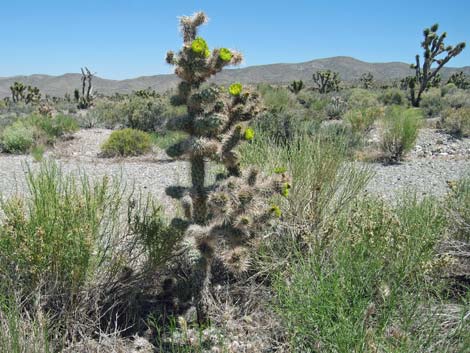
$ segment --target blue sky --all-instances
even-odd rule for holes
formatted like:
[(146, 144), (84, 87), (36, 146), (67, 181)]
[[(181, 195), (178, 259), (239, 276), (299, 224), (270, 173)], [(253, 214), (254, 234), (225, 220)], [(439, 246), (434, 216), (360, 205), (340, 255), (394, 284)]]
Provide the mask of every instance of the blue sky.
[(441, 30), (448, 31), (448, 45), (467, 40), (468, 46), (461, 55), (450, 62), (449, 66), (470, 66), (470, 0), (427, 1), (417, 0), (412, 1), (396, 0), (392, 1), (300, 0), (275, 1), (255, 0), (219, 1), (97, 0), (4, 0), (0, 8), (0, 77), (36, 73), (58, 75), (70, 72), (78, 72), (81, 66), (87, 66), (104, 78), (120, 79), (171, 72), (171, 68), (163, 62), (166, 50), (179, 48), (181, 41), (177, 28), (177, 16), (190, 14), (197, 10), (205, 10), (211, 20), (200, 32), (210, 46), (223, 46), (240, 50), (245, 54), (244, 66), (283, 62), (299, 62), (326, 57), (344, 55), (372, 62), (402, 61), (411, 63), (416, 53), (421, 53), (420, 46), (422, 29), (438, 21)]

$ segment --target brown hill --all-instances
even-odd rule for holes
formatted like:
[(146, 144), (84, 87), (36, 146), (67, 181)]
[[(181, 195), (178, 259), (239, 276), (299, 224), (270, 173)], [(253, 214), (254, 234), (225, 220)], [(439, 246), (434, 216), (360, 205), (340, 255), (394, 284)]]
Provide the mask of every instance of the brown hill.
[[(215, 82), (225, 84), (237, 81), (245, 84), (264, 83), (272, 83), (281, 84), (301, 79), (310, 85), (312, 73), (316, 71), (328, 69), (339, 72), (341, 79), (349, 82), (358, 79), (363, 73), (371, 72), (376, 80), (381, 81), (399, 79), (413, 73), (408, 64), (399, 62), (379, 63), (368, 63), (349, 57), (331, 57), (333, 58), (318, 59), (303, 63), (285, 64), (274, 64), (254, 66), (238, 69), (227, 69), (216, 76)], [(16, 81), (20, 81), (26, 84), (39, 87), (42, 92), (55, 96), (62, 96), (66, 92), (71, 93), (80, 86), (80, 74), (65, 74), (60, 76), (36, 75), (0, 78), (0, 98), (10, 95), (9, 87)], [(150, 87), (158, 91), (164, 91), (177, 85), (178, 79), (173, 75), (155, 75), (123, 80), (110, 80), (96, 77), (94, 81), (95, 91), (105, 94), (122, 93), (129, 93), (136, 90)], [(463, 71), (470, 76), (470, 65), (462, 68), (443, 68), (442, 73), (444, 80), (454, 72)]]

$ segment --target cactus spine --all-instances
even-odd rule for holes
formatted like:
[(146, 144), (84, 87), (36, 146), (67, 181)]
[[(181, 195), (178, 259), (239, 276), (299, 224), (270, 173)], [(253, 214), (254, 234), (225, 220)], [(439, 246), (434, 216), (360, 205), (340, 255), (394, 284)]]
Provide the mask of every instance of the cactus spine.
[[(429, 28), (427, 28), (423, 31), (424, 39), (421, 46), (424, 50), (422, 67), (419, 54), (415, 56), (416, 63), (410, 66), (415, 70), (415, 75), (406, 78), (406, 87), (409, 91), (409, 97), (411, 104), (415, 107), (419, 107), (423, 92), (436, 83), (438, 73), (444, 66), (444, 65), (454, 57), (460, 54), (465, 47), (465, 41), (453, 46), (445, 46), (444, 41), (447, 35), (445, 32), (440, 35), (437, 34), (438, 24), (435, 24)], [(443, 53), (446, 56), (440, 57)]]
[[(260, 229), (273, 217), (279, 214), (278, 207), (273, 211), (273, 207), (267, 204), (267, 199), (270, 195), (278, 193), (286, 195), (290, 186), (285, 175), (277, 175), (273, 178), (261, 178), (256, 170), (241, 171), (239, 157), (236, 147), (244, 140), (251, 140), (254, 136), (254, 131), (244, 125), (260, 112), (259, 95), (244, 88), (240, 83), (233, 83), (227, 90), (216, 86), (201, 86), (205, 81), (220, 71), (226, 66), (239, 64), (242, 59), (242, 54), (226, 48), (210, 50), (205, 40), (197, 35), (197, 29), (208, 20), (203, 11), (190, 16), (185, 16), (180, 19), (180, 23), (183, 40), (183, 48), (177, 53), (169, 51), (166, 57), (167, 63), (175, 66), (175, 74), (181, 78), (177, 93), (172, 99), (172, 104), (187, 106), (186, 116), (170, 120), (168, 128), (185, 131), (189, 136), (186, 140), (171, 147), (166, 151), (170, 156), (190, 160), (191, 188), (182, 192), (170, 192), (182, 189), (177, 186), (166, 191), (181, 200), (186, 219), (174, 219), (173, 224), (181, 227), (185, 231), (184, 252), (192, 270), (191, 285), (193, 300), (197, 310), (198, 323), (207, 322), (208, 301), (211, 279), (211, 267), (215, 259), (220, 260), (227, 270), (237, 274), (246, 270), (249, 259), (249, 246)], [(222, 163), (226, 171), (214, 185), (206, 186), (206, 162), (209, 160)]]

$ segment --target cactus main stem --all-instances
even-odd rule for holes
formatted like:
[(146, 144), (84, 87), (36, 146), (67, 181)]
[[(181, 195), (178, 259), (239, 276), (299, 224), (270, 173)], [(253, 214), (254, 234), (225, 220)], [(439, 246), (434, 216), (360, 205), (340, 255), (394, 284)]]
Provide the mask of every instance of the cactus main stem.
[(191, 170), (191, 178), (193, 190), (192, 196), (193, 206), (193, 218), (194, 222), (201, 225), (206, 222), (207, 210), (207, 194), (205, 190), (205, 162), (203, 156), (194, 156), (190, 158)]

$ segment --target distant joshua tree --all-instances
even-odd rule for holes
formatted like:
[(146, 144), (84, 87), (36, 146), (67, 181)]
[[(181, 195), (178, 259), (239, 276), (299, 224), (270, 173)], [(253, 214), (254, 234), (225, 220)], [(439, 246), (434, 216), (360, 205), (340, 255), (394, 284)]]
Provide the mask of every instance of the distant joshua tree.
[(320, 93), (327, 93), (339, 90), (339, 86), (340, 82), (339, 73), (328, 70), (323, 71), (318, 71), (314, 73), (312, 77), (315, 84)]
[(93, 92), (92, 79), (96, 73), (92, 73), (86, 66), (85, 68), (81, 68), (82, 77), (81, 78), (82, 87), (81, 88), (81, 93), (77, 90), (74, 91), (74, 96), (78, 104), (78, 109), (86, 109), (92, 105), (93, 97)]
[[(420, 46), (424, 49), (422, 66), (419, 54), (415, 56), (416, 63), (411, 65), (411, 68), (415, 70), (415, 75), (405, 78), (402, 82), (409, 92), (409, 97), (411, 104), (415, 107), (419, 107), (423, 92), (437, 83), (440, 79), (437, 75), (447, 62), (461, 53), (466, 44), (462, 42), (454, 46), (445, 46), (444, 41), (447, 35), (446, 31), (440, 35), (437, 34), (438, 24), (435, 24), (429, 28), (427, 28), (423, 31), (424, 39)], [(446, 55), (441, 57), (442, 53)], [(433, 64), (436, 67), (432, 68)]]
[(360, 78), (360, 81), (364, 89), (369, 89), (373, 87), (374, 83), (374, 77), (372, 73), (370, 72), (366, 72), (368, 73), (363, 73)]
[(297, 94), (304, 88), (304, 82), (301, 80), (298, 81), (294, 80), (288, 87), (288, 88), (292, 93)]
[(464, 72), (460, 71), (462, 72), (452, 74), (449, 79), (447, 83), (449, 84), (450, 83), (454, 84), (455, 86), (461, 89), (466, 89), (470, 88), (470, 83), (467, 76), (466, 76)]

